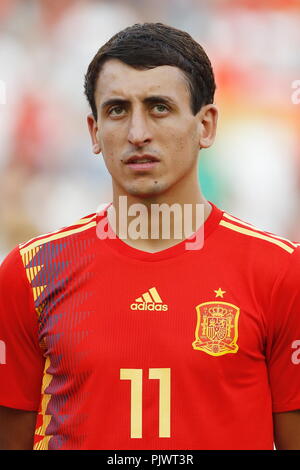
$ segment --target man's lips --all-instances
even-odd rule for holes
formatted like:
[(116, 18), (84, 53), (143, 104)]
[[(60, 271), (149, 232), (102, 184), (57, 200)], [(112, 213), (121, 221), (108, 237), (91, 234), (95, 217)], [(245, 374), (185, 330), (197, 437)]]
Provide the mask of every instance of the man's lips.
[(151, 169), (155, 167), (158, 163), (158, 161), (151, 161), (153, 162), (137, 163), (128, 163), (127, 166), (135, 170), (140, 170)]
[(146, 154), (142, 155), (134, 155), (128, 158), (125, 162), (126, 165), (131, 168), (137, 170), (141, 170), (150, 169), (154, 167), (158, 164), (159, 160), (158, 158), (152, 155)]
[(150, 154), (144, 154), (142, 155), (133, 155), (127, 158), (125, 161), (126, 164), (131, 163), (133, 163), (156, 162), (160, 160), (156, 157)]

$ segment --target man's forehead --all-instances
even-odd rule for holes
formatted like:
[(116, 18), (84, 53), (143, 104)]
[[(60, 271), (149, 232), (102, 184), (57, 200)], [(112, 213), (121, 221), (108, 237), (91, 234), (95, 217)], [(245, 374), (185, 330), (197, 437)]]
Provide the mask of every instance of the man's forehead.
[(184, 74), (179, 68), (171, 66), (165, 65), (149, 69), (136, 69), (116, 59), (109, 59), (103, 66), (98, 78), (96, 92), (99, 98), (104, 99), (109, 96), (121, 96), (138, 95), (142, 98), (150, 94), (163, 94), (175, 98), (177, 94), (188, 93), (187, 81)]

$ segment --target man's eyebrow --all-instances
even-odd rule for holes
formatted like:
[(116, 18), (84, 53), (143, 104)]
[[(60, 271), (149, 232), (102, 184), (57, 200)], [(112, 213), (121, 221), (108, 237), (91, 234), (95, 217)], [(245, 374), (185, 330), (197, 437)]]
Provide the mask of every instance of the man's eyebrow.
[(167, 96), (161, 95), (154, 95), (147, 97), (142, 101), (147, 104), (147, 103), (151, 104), (152, 103), (163, 103), (173, 105), (175, 106), (176, 104), (172, 99), (172, 98)]
[(105, 101), (101, 104), (101, 109), (103, 109), (113, 105), (128, 105), (130, 101), (119, 98), (112, 98)]
[[(162, 95), (152, 95), (143, 99), (143, 103), (147, 104), (162, 103), (163, 103), (176, 106), (176, 104), (170, 97)], [(121, 105), (125, 105), (125, 106), (130, 104), (130, 101), (125, 99), (117, 98), (112, 98), (105, 101), (101, 104), (101, 109), (104, 109), (110, 106)]]

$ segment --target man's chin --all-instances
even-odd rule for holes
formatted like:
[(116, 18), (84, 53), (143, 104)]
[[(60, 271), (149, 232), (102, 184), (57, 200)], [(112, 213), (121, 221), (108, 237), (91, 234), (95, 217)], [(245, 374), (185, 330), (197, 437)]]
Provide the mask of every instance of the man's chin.
[(164, 192), (167, 188), (159, 182), (157, 181), (150, 185), (131, 185), (128, 187), (124, 188), (126, 192), (130, 195), (144, 199), (155, 197), (156, 197)]

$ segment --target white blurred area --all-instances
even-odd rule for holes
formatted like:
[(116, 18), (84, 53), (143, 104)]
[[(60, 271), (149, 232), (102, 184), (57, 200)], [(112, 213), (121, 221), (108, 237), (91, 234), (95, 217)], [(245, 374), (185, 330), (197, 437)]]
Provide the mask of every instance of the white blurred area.
[(111, 200), (110, 178), (100, 157), (95, 157), (92, 152), (85, 118), (89, 110), (83, 91), (84, 74), (95, 53), (113, 34), (130, 25), (148, 21), (163, 22), (188, 31), (206, 50), (214, 67), (217, 85), (216, 103), (220, 110), (219, 127), (215, 146), (200, 154), (200, 179), (207, 198), (237, 216), (264, 229), (295, 240), (300, 239), (300, 106), (292, 102), (292, 82), (300, 78), (300, 0), (154, 0), (150, 2), (146, 0), (0, 0), (0, 82), (5, 84), (6, 100), (0, 103), (0, 262), (14, 246), (35, 236), (67, 225), (95, 211), (98, 206)]

